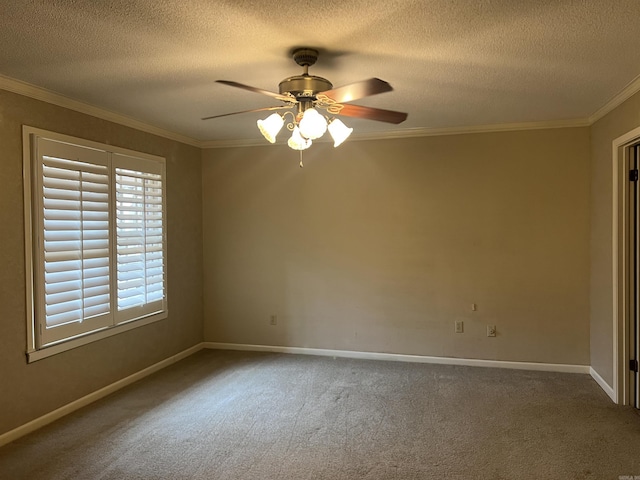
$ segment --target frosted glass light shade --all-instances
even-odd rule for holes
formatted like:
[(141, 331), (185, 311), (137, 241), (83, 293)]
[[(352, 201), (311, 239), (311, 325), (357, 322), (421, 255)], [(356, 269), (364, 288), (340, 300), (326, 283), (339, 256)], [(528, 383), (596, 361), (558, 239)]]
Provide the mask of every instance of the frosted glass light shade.
[(303, 137), (313, 140), (321, 137), (327, 131), (327, 122), (325, 118), (312, 107), (304, 112), (303, 116), (299, 123), (300, 133)]
[(264, 120), (258, 120), (257, 125), (260, 131), (267, 140), (271, 143), (275, 143), (277, 134), (278, 134), (284, 124), (284, 120), (278, 113), (274, 113), (268, 117)]
[(296, 126), (293, 131), (292, 135), (288, 141), (289, 147), (295, 150), (304, 150), (310, 147), (313, 142), (309, 139), (303, 138), (300, 133), (300, 129)]
[(328, 126), (329, 132), (334, 141), (334, 147), (337, 147), (341, 144), (350, 136), (354, 129), (346, 126), (342, 121), (338, 119), (334, 119)]

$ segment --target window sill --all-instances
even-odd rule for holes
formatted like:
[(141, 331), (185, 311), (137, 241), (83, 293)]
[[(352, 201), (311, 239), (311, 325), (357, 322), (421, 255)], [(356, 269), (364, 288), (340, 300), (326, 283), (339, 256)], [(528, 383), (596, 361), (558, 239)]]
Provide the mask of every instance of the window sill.
[(27, 351), (27, 363), (31, 363), (81, 346), (146, 325), (159, 321), (167, 317), (167, 311), (153, 314), (143, 318), (135, 320), (119, 325), (83, 335), (70, 340), (44, 347), (40, 349), (36, 350)]

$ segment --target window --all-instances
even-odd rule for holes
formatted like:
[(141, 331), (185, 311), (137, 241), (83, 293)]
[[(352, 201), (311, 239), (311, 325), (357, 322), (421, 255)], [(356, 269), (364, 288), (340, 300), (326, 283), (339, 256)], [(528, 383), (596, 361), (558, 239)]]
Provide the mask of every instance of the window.
[(31, 273), (28, 283), (29, 301), (28, 350), (30, 361), (166, 317), (167, 310), (166, 291), (165, 162), (162, 158), (30, 128), (24, 127), (25, 155), (25, 204), (27, 240), (27, 264)]

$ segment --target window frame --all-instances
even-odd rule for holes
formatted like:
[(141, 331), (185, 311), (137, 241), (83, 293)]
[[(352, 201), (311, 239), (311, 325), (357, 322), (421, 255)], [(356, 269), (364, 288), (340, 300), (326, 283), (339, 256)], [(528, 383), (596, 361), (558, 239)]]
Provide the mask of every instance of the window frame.
[[(26, 292), (27, 362), (33, 362), (86, 344), (167, 318), (168, 314), (168, 284), (167, 265), (168, 261), (166, 200), (167, 202), (166, 160), (162, 157), (113, 146), (23, 125), (23, 170)], [(42, 214), (36, 210), (42, 207), (41, 201), (34, 197), (40, 183), (37, 176), (42, 174), (42, 165), (41, 156), (37, 151), (38, 139), (67, 144), (72, 147), (76, 147), (103, 152), (108, 156), (110, 193), (109, 198), (109, 225), (110, 253), (109, 258), (111, 285), (116, 289), (111, 288), (112, 322), (102, 329), (86, 332), (44, 345), (39, 345), (38, 329), (40, 325), (38, 310), (41, 300), (36, 282), (43, 281), (43, 277), (38, 278), (42, 252), (39, 243), (39, 234), (42, 230), (38, 220)], [(115, 216), (116, 200), (115, 192), (116, 180), (116, 168), (127, 168), (134, 170), (144, 164), (151, 165), (161, 174), (162, 190), (161, 210), (162, 214), (162, 243), (164, 296), (161, 301), (160, 309), (149, 313), (143, 309), (139, 315), (122, 322), (117, 309), (117, 265), (116, 220)], [(123, 167), (124, 158), (128, 158), (132, 161)]]

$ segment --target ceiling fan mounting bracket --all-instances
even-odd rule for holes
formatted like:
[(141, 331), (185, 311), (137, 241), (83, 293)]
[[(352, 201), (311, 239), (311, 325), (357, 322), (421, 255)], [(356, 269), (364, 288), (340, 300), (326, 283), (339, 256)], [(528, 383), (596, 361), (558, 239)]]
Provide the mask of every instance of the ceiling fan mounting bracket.
[(308, 67), (314, 65), (316, 62), (319, 54), (318, 50), (313, 49), (304, 47), (306, 48), (299, 48), (294, 50), (292, 54), (293, 58), (298, 65), (304, 67)]

